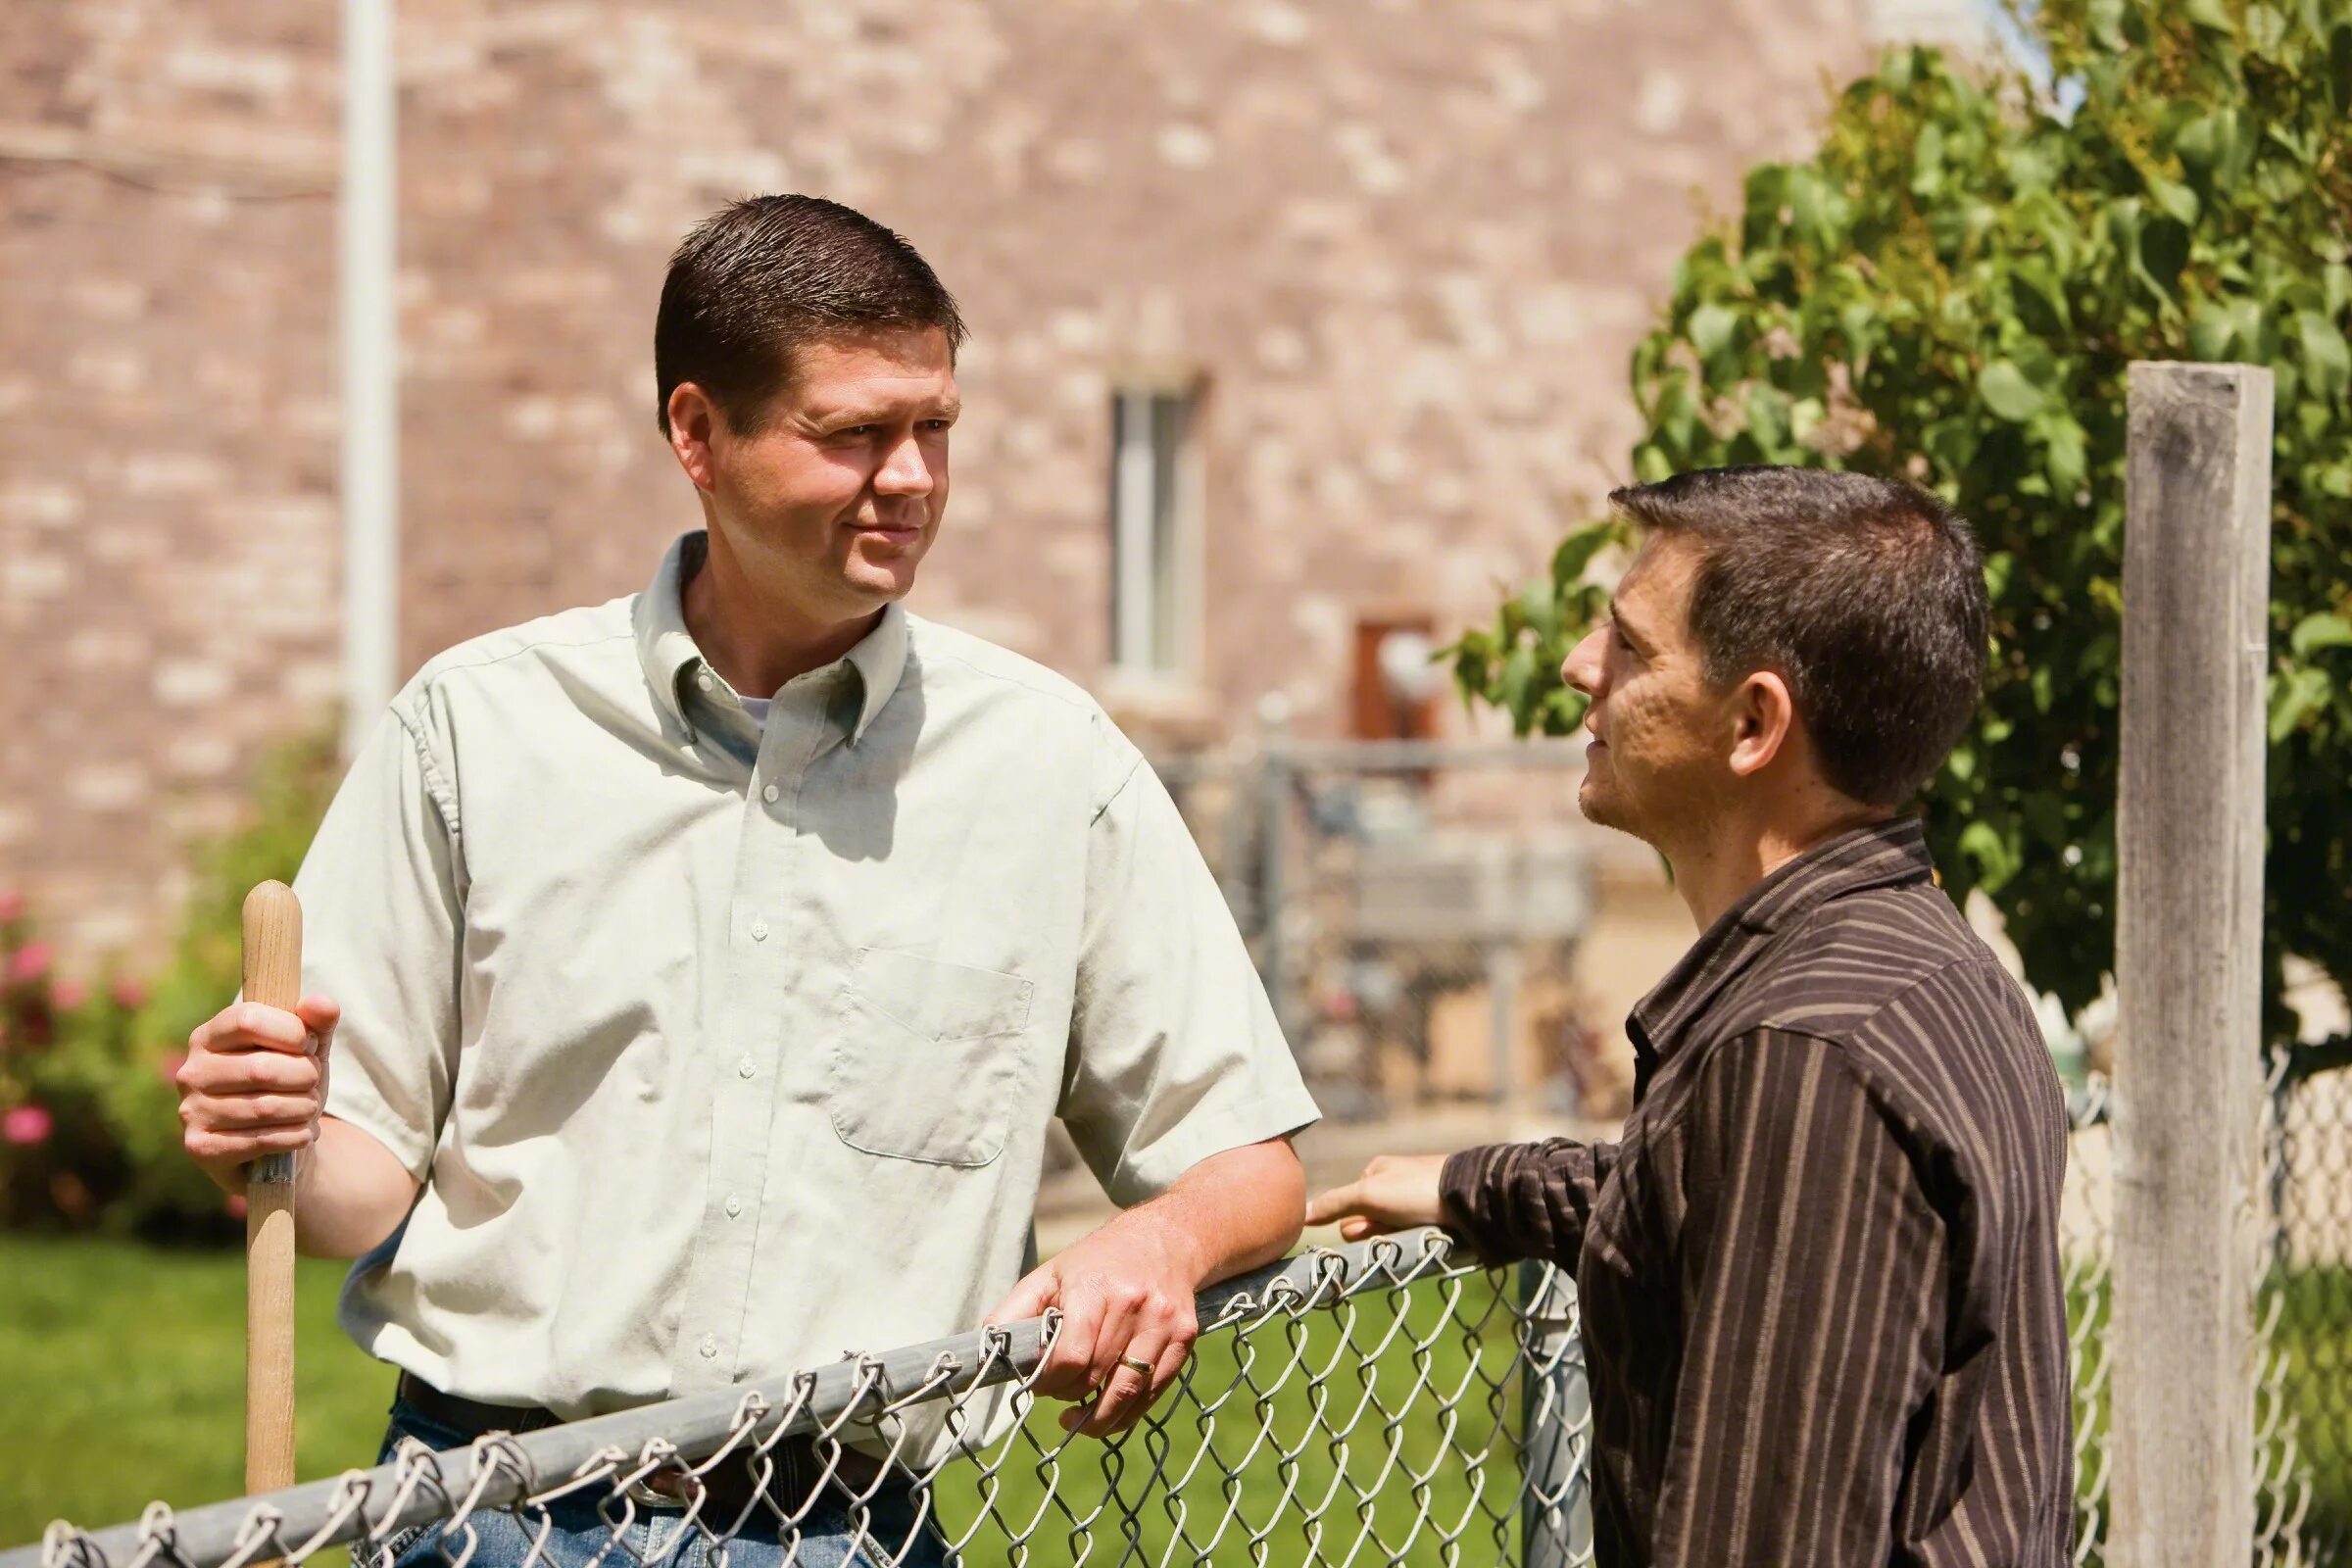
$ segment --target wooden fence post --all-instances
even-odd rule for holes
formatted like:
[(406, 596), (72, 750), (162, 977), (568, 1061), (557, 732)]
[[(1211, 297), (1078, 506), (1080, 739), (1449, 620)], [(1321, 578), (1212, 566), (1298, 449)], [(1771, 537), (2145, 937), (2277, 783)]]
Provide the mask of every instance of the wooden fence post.
[(2259, 1200), (2260, 1011), (2273, 376), (2253, 366), (2136, 363), (2130, 367), (2124, 601), (2117, 967), (2120, 1011), (2114, 1111), (2116, 1178), (2112, 1339), (2113, 1512), (2107, 1560), (2121, 1568), (2245, 1568), (2252, 1554), (2253, 1302)]

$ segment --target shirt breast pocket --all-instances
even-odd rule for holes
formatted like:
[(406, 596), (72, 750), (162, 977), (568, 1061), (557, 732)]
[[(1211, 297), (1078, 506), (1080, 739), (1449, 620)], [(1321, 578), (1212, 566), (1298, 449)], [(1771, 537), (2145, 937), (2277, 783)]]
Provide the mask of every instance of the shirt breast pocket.
[(836, 1134), (849, 1147), (874, 1154), (957, 1167), (985, 1166), (1002, 1153), (1024, 1076), (1024, 1054), (1018, 1044), (1028, 1025), (1034, 983), (1012, 975), (890, 949), (859, 949), (837, 1001), (826, 1064), (827, 1108)]

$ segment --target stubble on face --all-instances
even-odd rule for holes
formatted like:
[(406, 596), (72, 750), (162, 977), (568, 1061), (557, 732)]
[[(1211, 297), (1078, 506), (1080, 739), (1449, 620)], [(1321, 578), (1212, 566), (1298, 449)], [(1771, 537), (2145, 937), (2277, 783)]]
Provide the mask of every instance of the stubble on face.
[(1688, 604), (1698, 562), (1690, 547), (1668, 538), (1647, 546), (1617, 589), (1603, 661), (1605, 676), (1584, 723), (1598, 744), (1589, 748), (1586, 775), (1579, 789), (1579, 807), (1588, 819), (1660, 847), (1707, 809), (1704, 782), (1709, 760), (1705, 730), (1711, 705), (1699, 669), (1700, 658), (1687, 631)]

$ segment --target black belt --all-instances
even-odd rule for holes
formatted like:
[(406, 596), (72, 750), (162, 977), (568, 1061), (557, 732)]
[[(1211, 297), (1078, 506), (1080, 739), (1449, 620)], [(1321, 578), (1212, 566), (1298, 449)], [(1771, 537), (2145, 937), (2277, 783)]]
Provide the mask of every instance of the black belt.
[[(561, 1424), (563, 1418), (543, 1406), (514, 1406), (474, 1400), (444, 1392), (405, 1371), (398, 1380), (398, 1397), (434, 1424), (475, 1439), (489, 1432), (526, 1433)], [(774, 1464), (764, 1491), (771, 1504), (788, 1516), (799, 1514), (810, 1491), (825, 1477), (826, 1463), (808, 1437), (797, 1436), (784, 1439), (767, 1451)], [(755, 1452), (740, 1446), (699, 1477), (705, 1494), (703, 1519), (722, 1528), (750, 1507), (760, 1493)], [(885, 1462), (844, 1446), (833, 1468), (832, 1484), (849, 1496), (868, 1494), (888, 1468)], [(683, 1469), (658, 1471), (638, 1484), (650, 1502), (683, 1508), (692, 1500), (693, 1489)]]

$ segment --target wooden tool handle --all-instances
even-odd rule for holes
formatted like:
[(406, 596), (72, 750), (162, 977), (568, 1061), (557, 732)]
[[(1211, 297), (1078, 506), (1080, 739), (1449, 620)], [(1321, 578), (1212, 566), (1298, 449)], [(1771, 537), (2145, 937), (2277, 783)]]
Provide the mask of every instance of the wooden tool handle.
[[(251, 1494), (276, 1490), (294, 1483), (294, 1155), (281, 1153), (261, 1156), (247, 1166), (247, 1243), (246, 1491)], [(254, 887), (243, 906), (243, 995), (248, 1000), (292, 1011), (301, 998), (301, 909), (295, 895), (285, 884), (270, 880)]]

